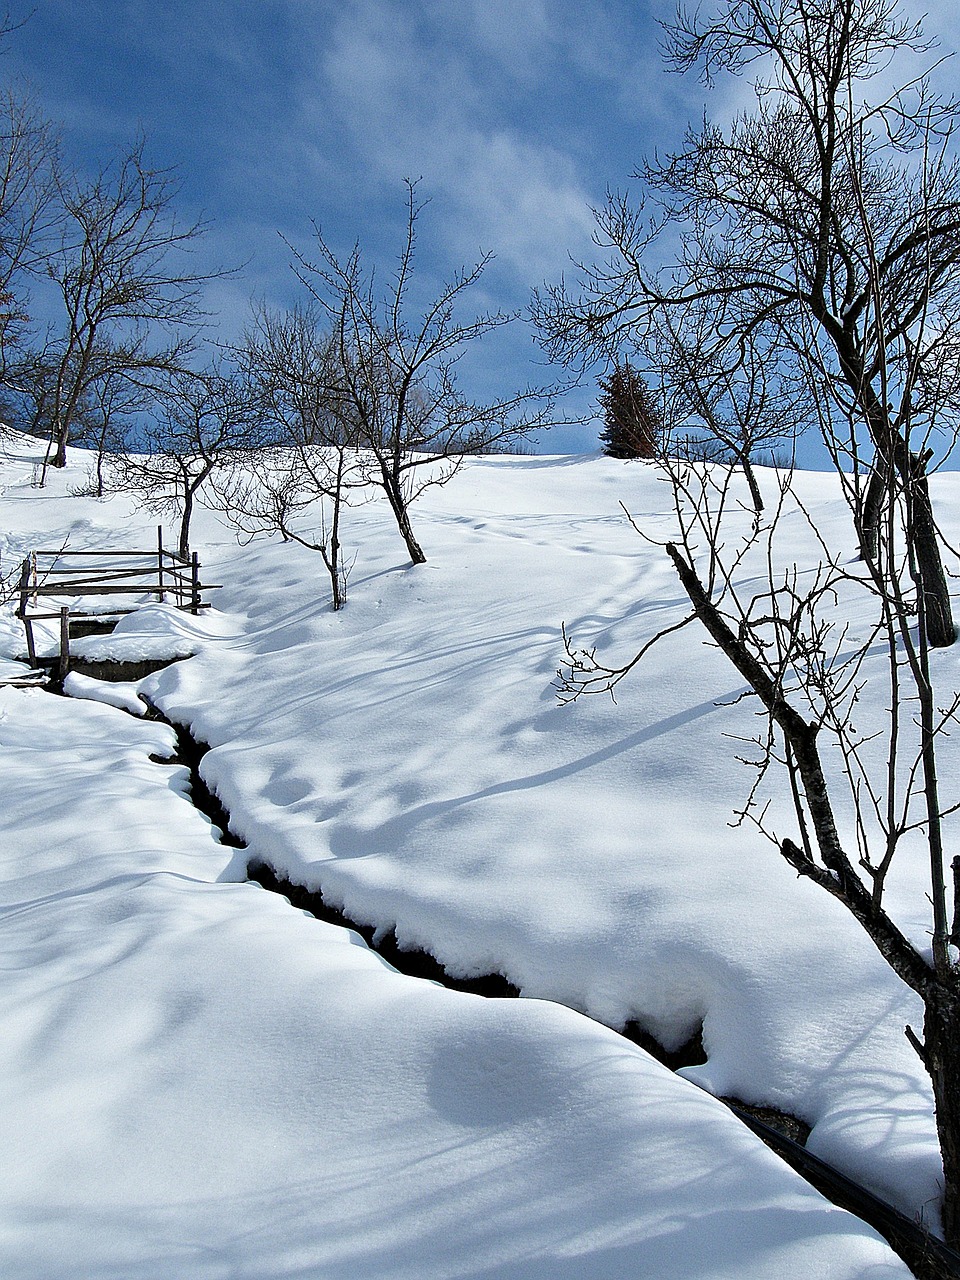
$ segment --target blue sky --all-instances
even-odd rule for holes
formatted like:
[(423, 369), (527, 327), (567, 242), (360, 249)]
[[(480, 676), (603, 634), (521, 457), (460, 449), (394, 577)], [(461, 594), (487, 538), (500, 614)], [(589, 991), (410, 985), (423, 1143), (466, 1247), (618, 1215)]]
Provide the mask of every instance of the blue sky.
[[(659, 0), (193, 0), (39, 0), (27, 21), (7, 42), (5, 70), (30, 82), (44, 111), (63, 124), (68, 154), (92, 166), (143, 130), (156, 165), (177, 167), (182, 183), (179, 208), (213, 222), (201, 252), (211, 263), (247, 263), (240, 274), (211, 288), (209, 304), (227, 335), (241, 327), (252, 294), (284, 306), (297, 295), (283, 236), (309, 253), (312, 219), (334, 246), (346, 251), (358, 237), (367, 252), (389, 266), (403, 228), (403, 178), (422, 178), (421, 193), (431, 201), (420, 220), (420, 265), (424, 283), (439, 282), (486, 249), (497, 255), (474, 296), (477, 307), (524, 307), (532, 286), (559, 278), (570, 258), (589, 253), (590, 204), (601, 202), (606, 186), (622, 186), (646, 152), (676, 137), (676, 129), (702, 108), (700, 90), (661, 70), (656, 19), (671, 10)], [(466, 372), (483, 395), (550, 378), (528, 327), (520, 323), (471, 361)], [(596, 447), (595, 427), (555, 430), (543, 445), (559, 452)], [(593, 404), (593, 387), (577, 400), (581, 407)]]
[[(431, 200), (420, 223), (420, 272), (426, 286), (439, 283), (487, 249), (497, 256), (474, 295), (477, 308), (524, 308), (534, 285), (557, 280), (572, 258), (590, 255), (591, 205), (601, 203), (606, 187), (623, 187), (645, 155), (676, 143), (686, 123), (701, 116), (706, 96), (696, 81), (669, 74), (660, 65), (658, 19), (672, 16), (672, 0), (34, 0), (16, 1), (10, 15), (29, 18), (7, 41), (5, 70), (29, 83), (44, 111), (63, 125), (67, 152), (82, 164), (99, 163), (142, 131), (157, 167), (176, 166), (183, 184), (178, 204), (185, 216), (205, 216), (212, 224), (199, 253), (212, 265), (246, 264), (236, 276), (212, 286), (207, 300), (225, 337), (239, 332), (252, 295), (285, 306), (298, 295), (281, 234), (308, 254), (315, 220), (333, 247), (346, 252), (357, 238), (371, 258), (389, 268), (403, 229), (405, 177), (422, 178), (420, 193)], [(551, 378), (528, 325), (518, 323), (464, 367), (478, 395), (494, 395)], [(556, 428), (540, 446), (558, 452), (595, 448), (597, 427)], [(724, 117), (746, 86), (736, 82), (709, 94), (710, 114)], [(592, 384), (574, 401), (580, 410), (595, 403)], [(946, 6), (956, 34), (956, 4)]]

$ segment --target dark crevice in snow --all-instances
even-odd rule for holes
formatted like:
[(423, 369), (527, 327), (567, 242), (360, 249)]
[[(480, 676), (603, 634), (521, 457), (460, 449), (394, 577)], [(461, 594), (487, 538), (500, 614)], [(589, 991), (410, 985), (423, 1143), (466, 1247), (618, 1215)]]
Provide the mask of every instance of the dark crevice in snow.
[[(69, 672), (88, 677), (108, 683), (133, 683), (183, 660), (183, 657), (129, 661), (105, 658), (87, 659), (71, 655), (69, 662)], [(59, 671), (59, 657), (40, 656), (36, 660), (33, 670), (42, 673), (32, 684), (57, 694), (63, 694), (65, 673)]]
[(518, 988), (501, 975), (495, 973), (473, 978), (452, 977), (433, 956), (421, 950), (400, 949), (394, 930), (383, 934), (372, 926), (354, 920), (325, 902), (322, 895), (280, 878), (276, 871), (261, 861), (254, 861), (247, 867), (250, 880), (287, 898), (292, 905), (328, 923), (347, 928), (359, 934), (372, 949), (396, 969), (406, 975), (434, 981), (448, 988), (492, 998), (516, 998), (520, 994)]
[(801, 1147), (805, 1147), (812, 1127), (798, 1117), (771, 1107), (749, 1104), (734, 1096), (723, 1096), (719, 1098), (743, 1119), (750, 1119), (784, 1137)]
[(886, 1202), (860, 1186), (774, 1127), (757, 1118), (757, 1108), (746, 1110), (739, 1104), (724, 1098), (735, 1114), (775, 1152), (832, 1203), (860, 1218), (880, 1234), (919, 1280), (960, 1280), (960, 1255), (917, 1223)]
[[(280, 878), (279, 874), (261, 860), (252, 860), (247, 869), (249, 880), (285, 897), (295, 906), (326, 922), (352, 930), (361, 936), (368, 946), (399, 971), (409, 976), (435, 981), (449, 988), (493, 998), (514, 998), (519, 996), (519, 989), (500, 974), (491, 974), (472, 979), (451, 977), (433, 956), (423, 951), (401, 949), (392, 930), (384, 935), (373, 926), (354, 920), (325, 902), (322, 895)], [(169, 724), (177, 736), (176, 760), (187, 767), (190, 775), (189, 794), (194, 807), (206, 816), (220, 833), (221, 843), (230, 847), (244, 849), (247, 843), (230, 829), (230, 815), (215, 792), (207, 785), (200, 773), (200, 764), (209, 747), (195, 738), (186, 726), (167, 720), (154, 706), (149, 714)]]
[[(394, 929), (384, 935), (373, 926), (354, 920), (324, 900), (323, 895), (291, 882), (261, 860), (253, 860), (248, 866), (249, 879), (288, 899), (292, 905), (328, 923), (351, 929), (362, 936), (369, 946), (396, 969), (407, 975), (431, 980), (451, 989), (469, 992), (491, 998), (518, 998), (521, 990), (501, 974), (493, 973), (474, 978), (452, 976), (434, 956), (419, 949), (408, 950), (399, 946)], [(707, 1062), (702, 1046), (702, 1024), (687, 1043), (672, 1051), (668, 1050), (637, 1022), (631, 1021), (618, 1032), (672, 1070)]]
[(639, 1022), (631, 1020), (619, 1031), (623, 1036), (643, 1049), (674, 1072), (684, 1067), (702, 1065), (708, 1061), (703, 1044), (703, 1026), (702, 1021), (690, 1038), (676, 1049), (668, 1050), (648, 1031)]
[[(811, 1128), (800, 1119), (772, 1108), (753, 1106), (734, 1098), (722, 1098), (735, 1115), (787, 1163), (833, 1203), (862, 1219), (882, 1235), (919, 1280), (960, 1280), (960, 1257), (893, 1207), (850, 1180), (803, 1147)], [(357, 923), (323, 901), (322, 895), (290, 882), (259, 860), (252, 860), (248, 867), (249, 878), (268, 890), (284, 896), (295, 907), (325, 921), (358, 932), (372, 948), (398, 970), (411, 976), (433, 980), (448, 988), (493, 997), (518, 997), (519, 990), (500, 974), (473, 979), (452, 978), (434, 957), (421, 951), (400, 950), (393, 932), (381, 938), (372, 927)], [(676, 1051), (669, 1052), (634, 1021), (620, 1033), (672, 1069), (706, 1062), (700, 1030)]]
[[(200, 773), (200, 763), (209, 749), (208, 745), (198, 741), (186, 726), (168, 720), (154, 705), (150, 703), (148, 715), (169, 725), (175, 731), (177, 744), (175, 760), (185, 766), (189, 772), (189, 797), (194, 807), (208, 818), (220, 834), (220, 843), (229, 847), (243, 849), (247, 843), (230, 829), (230, 815), (215, 792), (209, 788)], [(172, 763), (168, 760), (162, 763)]]
[[(903, 1214), (828, 1165), (803, 1147), (810, 1130), (802, 1120), (774, 1109), (748, 1105), (733, 1097), (721, 1099), (756, 1135), (831, 1202), (861, 1218), (883, 1236), (919, 1280), (960, 1280), (960, 1255)], [(353, 920), (325, 902), (321, 894), (288, 881), (260, 859), (251, 859), (247, 869), (250, 881), (287, 898), (292, 905), (322, 920), (357, 932), (372, 949), (403, 974), (437, 982), (448, 988), (496, 998), (519, 997), (519, 989), (499, 973), (471, 979), (451, 977), (434, 957), (425, 952), (400, 949), (394, 932), (383, 935), (372, 926)], [(220, 832), (223, 845), (244, 849), (246, 843), (230, 830), (229, 812), (200, 776), (199, 764), (209, 748), (193, 736), (188, 727), (168, 721), (155, 707), (147, 713), (170, 724), (177, 736), (177, 758), (189, 769), (191, 802)], [(705, 1062), (701, 1027), (682, 1047), (669, 1052), (637, 1022), (629, 1022), (620, 1033), (673, 1070)]]

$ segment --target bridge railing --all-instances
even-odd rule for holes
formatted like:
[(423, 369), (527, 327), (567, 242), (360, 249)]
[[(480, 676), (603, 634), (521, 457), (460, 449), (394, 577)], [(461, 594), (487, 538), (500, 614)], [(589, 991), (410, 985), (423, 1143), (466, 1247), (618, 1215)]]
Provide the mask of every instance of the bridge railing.
[(185, 556), (164, 546), (162, 526), (157, 526), (157, 548), (124, 550), (34, 550), (22, 561), (17, 615), (24, 624), (29, 661), (36, 665), (37, 655), (33, 623), (59, 620), (60, 636), (59, 666), (64, 673), (69, 665), (69, 645), (71, 624), (127, 614), (142, 606), (145, 595), (173, 602), (176, 607), (196, 614), (209, 603), (202, 599), (202, 593), (214, 585), (201, 583), (198, 552)]

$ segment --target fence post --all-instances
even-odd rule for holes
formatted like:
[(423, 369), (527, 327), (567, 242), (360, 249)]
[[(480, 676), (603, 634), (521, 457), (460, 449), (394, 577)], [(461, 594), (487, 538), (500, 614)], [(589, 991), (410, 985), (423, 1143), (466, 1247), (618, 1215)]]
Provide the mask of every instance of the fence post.
[(29, 599), (30, 573), (30, 557), (26, 556), (23, 562), (21, 575), (20, 594), (20, 616), (24, 624), (28, 658), (31, 666), (36, 667), (36, 651), (32, 623), (27, 614)]
[(20, 588), (20, 613), (21, 617), (25, 616), (28, 602), (29, 592), (30, 562), (29, 555), (22, 562)]
[(191, 612), (195, 615), (199, 614), (200, 598), (199, 559), (197, 550), (192, 553), (191, 568)]
[(28, 618), (24, 618), (24, 624), (26, 633), (28, 658), (31, 666), (35, 668), (37, 664), (35, 641), (32, 621)]
[(164, 594), (164, 575), (163, 556), (162, 525), (157, 525), (158, 552), (158, 601), (162, 603)]
[(61, 606), (60, 611), (60, 642), (59, 673), (61, 680), (65, 677), (69, 669), (69, 606)]

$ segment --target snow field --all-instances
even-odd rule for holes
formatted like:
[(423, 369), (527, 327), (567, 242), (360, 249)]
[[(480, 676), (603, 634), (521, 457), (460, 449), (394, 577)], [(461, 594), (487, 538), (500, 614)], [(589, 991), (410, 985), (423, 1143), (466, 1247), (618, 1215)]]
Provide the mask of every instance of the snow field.
[(0, 822), (0, 954), (6, 978), (0, 990), (0, 1147), (4, 1154), (0, 1217), (0, 1271), (11, 1280), (108, 1277), (423, 1277), (659, 1277), (902, 1276), (908, 1274), (866, 1227), (822, 1201), (714, 1102), (617, 1036), (558, 1006), (538, 1001), (487, 1001), (398, 975), (349, 932), (309, 919), (278, 898), (237, 880), (244, 868), (182, 796), (185, 770), (148, 759), (171, 750), (170, 731), (103, 704), (0, 690), (0, 756), (5, 804)]
[[(668, 536), (662, 489), (651, 470), (598, 459), (470, 461), (447, 489), (428, 491), (413, 517), (430, 562), (412, 570), (386, 514), (376, 504), (349, 513), (345, 535), (359, 550), (346, 610), (330, 614), (319, 558), (292, 546), (259, 541), (241, 550), (216, 517), (203, 512), (195, 534), (207, 577), (224, 584), (214, 613), (195, 621), (158, 606), (120, 624), (119, 643), (194, 647), (198, 655), (141, 682), (143, 692), (212, 747), (201, 768), (250, 850), (223, 850), (181, 798), (182, 775), (115, 746), (97, 757), (100, 738), (167, 732), (91, 702), (64, 703), (80, 742), (59, 721), (43, 741), (63, 762), (18, 782), (22, 798), (77, 764), (39, 824), (27, 818), (25, 798), (5, 808), (13, 842), (29, 820), (51, 904), (33, 918), (44, 937), (68, 937), (94, 996), (80, 1019), (76, 985), (57, 970), (50, 993), (31, 996), (39, 1027), (97, 1028), (129, 1068), (82, 1067), (78, 1092), (101, 1109), (65, 1144), (62, 1113), (45, 1093), (34, 1116), (49, 1131), (17, 1210), (45, 1213), (44, 1262), (15, 1231), (12, 1275), (163, 1275), (238, 1275), (558, 1277), (907, 1274), (867, 1231), (814, 1197), (719, 1106), (614, 1035), (544, 1001), (555, 1000), (616, 1027), (635, 1017), (672, 1048), (702, 1023), (708, 1063), (684, 1073), (713, 1091), (792, 1110), (813, 1125), (810, 1147), (904, 1208), (933, 1222), (939, 1170), (928, 1083), (902, 1032), (920, 1011), (837, 904), (795, 877), (758, 833), (728, 825), (750, 782), (725, 735), (754, 731), (734, 674), (692, 627), (667, 639), (616, 695), (558, 708), (553, 684), (564, 620), (576, 642), (623, 660), (652, 629), (680, 616), (682, 596), (663, 551), (640, 540), (617, 509), (620, 499), (659, 536)], [(400, 977), (344, 935), (239, 881), (250, 855), (364, 920), (428, 950), (457, 975), (502, 971), (532, 1000), (484, 1002)], [(151, 524), (124, 498), (52, 501), (13, 478), (2, 499), (8, 545), (67, 536), (126, 546)], [(12, 1096), (28, 1077), (74, 1079), (69, 1048), (46, 1032), (13, 1066)], [(922, 938), (917, 866), (907, 865), (894, 890), (898, 918)], [(835, 533), (844, 514), (823, 477), (802, 478), (820, 526)], [(29, 727), (49, 695), (5, 692), (3, 705), (14, 738)], [(116, 844), (96, 891), (59, 886)], [(86, 1262), (61, 1270), (66, 1245), (86, 1240)], [(106, 799), (89, 791), (91, 770), (106, 781)], [(800, 520), (792, 537), (798, 555), (809, 545)], [(7, 625), (0, 646), (15, 653), (15, 627)]]
[[(501, 971), (528, 996), (558, 1000), (616, 1028), (634, 1017), (672, 1049), (703, 1024), (708, 1063), (685, 1073), (714, 1092), (792, 1111), (813, 1126), (810, 1147), (908, 1212), (934, 1222), (940, 1172), (928, 1082), (902, 1030), (922, 1012), (840, 906), (795, 875), (756, 831), (729, 826), (752, 778), (735, 760), (738, 740), (757, 732), (754, 715), (733, 672), (694, 627), (669, 637), (617, 691), (617, 707), (603, 697), (560, 708), (554, 685), (564, 620), (576, 642), (625, 659), (653, 629), (680, 617), (685, 603), (664, 552), (638, 538), (616, 507), (620, 498), (661, 537), (669, 533), (661, 483), (651, 469), (601, 460), (490, 459), (469, 463), (447, 489), (430, 491), (416, 517), (431, 561), (414, 569), (404, 565), (390, 521), (375, 505), (353, 513), (345, 536), (361, 548), (347, 609), (331, 615), (314, 556), (264, 542), (215, 563), (221, 609), (245, 628), (153, 678), (152, 697), (211, 745), (203, 775), (229, 809), (235, 828), (281, 873), (322, 893), (354, 919), (396, 932), (402, 945), (427, 949), (458, 976)], [(924, 945), (923, 851), (906, 849), (890, 898), (906, 928)], [(826, 534), (850, 539), (844, 510), (823, 478), (803, 478), (806, 501)], [(806, 518), (788, 524), (788, 547), (799, 556), (815, 544)], [(794, 831), (783, 798), (773, 797), (772, 822)], [(958, 776), (947, 755), (943, 776)]]

